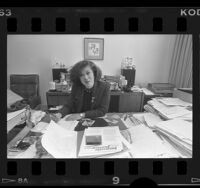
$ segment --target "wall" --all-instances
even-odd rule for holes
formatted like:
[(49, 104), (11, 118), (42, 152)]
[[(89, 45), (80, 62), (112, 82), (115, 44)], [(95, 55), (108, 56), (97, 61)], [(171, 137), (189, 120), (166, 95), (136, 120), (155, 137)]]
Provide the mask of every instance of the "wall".
[(46, 105), (46, 92), (49, 88), (49, 83), (52, 79), (52, 64), (55, 63), (55, 58), (61, 61), (67, 66), (73, 65), (74, 63), (83, 59), (83, 48), (84, 44), (83, 42), (85, 37), (98, 38), (104, 38), (104, 60), (93, 61), (102, 69), (103, 74), (110, 75), (116, 75), (120, 74), (121, 62), (125, 56), (132, 56), (136, 65), (136, 76), (135, 83), (144, 87), (148, 82), (167, 82), (169, 73), (170, 63), (175, 37), (175, 35), (8, 35), (7, 46), (7, 83), (9, 88), (9, 75), (14, 73), (19, 74), (27, 74), (35, 73), (40, 75), (40, 94), (42, 98), (42, 103)]

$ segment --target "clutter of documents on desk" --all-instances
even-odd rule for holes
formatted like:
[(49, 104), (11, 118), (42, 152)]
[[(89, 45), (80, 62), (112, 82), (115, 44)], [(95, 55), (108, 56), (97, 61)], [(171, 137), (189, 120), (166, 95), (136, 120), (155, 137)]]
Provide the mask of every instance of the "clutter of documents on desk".
[(45, 130), (46, 132), (48, 125), (49, 127), (49, 123), (43, 122), (38, 122), (40, 123), (36, 123), (38, 124), (34, 126), (31, 130), (32, 132), (36, 132), (45, 133)]
[(27, 119), (25, 119), (26, 117), (26, 110), (25, 108), (14, 112), (7, 113), (7, 132), (8, 132), (17, 125), (18, 125), (22, 123)]
[(124, 137), (130, 144), (128, 150), (133, 158), (167, 158), (174, 157), (174, 158), (178, 157), (178, 154), (174, 152), (171, 148), (166, 147), (162, 139), (161, 139), (150, 129), (146, 126), (143, 124), (139, 125), (141, 126), (135, 126), (131, 127), (126, 130), (121, 131), (121, 132)]
[(178, 151), (178, 155), (181, 157), (188, 157), (188, 158), (192, 157), (192, 103), (189, 103), (182, 100), (178, 98), (169, 98), (165, 97), (167, 98), (154, 98), (153, 100), (149, 101), (147, 105), (144, 107), (146, 111), (151, 112), (148, 114), (144, 114), (144, 118), (147, 124), (154, 132), (156, 134), (162, 139), (164, 140), (166, 144), (174, 150)]
[(121, 120), (126, 127), (129, 128), (134, 127), (132, 126), (137, 126), (143, 124), (143, 122), (138, 119), (140, 118), (137, 118), (133, 115), (129, 114), (125, 114), (121, 119)]
[(163, 121), (159, 116), (152, 113), (144, 113), (144, 119), (148, 127), (153, 128), (155, 128), (155, 125), (160, 122)]
[[(111, 126), (107, 127), (88, 127), (84, 132), (81, 144), (80, 149), (78, 156), (81, 157), (95, 157), (108, 154), (115, 153), (122, 151), (123, 147), (121, 139), (121, 137), (119, 129), (117, 126)], [(87, 138), (90, 137), (90, 140), (91, 140), (90, 143), (87, 143)], [(91, 143), (92, 141), (93, 140), (93, 143)], [(91, 139), (92, 138), (93, 136), (93, 139)]]
[(162, 121), (158, 123), (155, 125), (155, 129), (159, 135), (172, 145), (176, 150), (178, 150), (182, 157), (192, 157), (192, 123), (190, 122), (179, 119), (174, 119), (172, 120)]
[(57, 124), (53, 121), (51, 121), (46, 131), (42, 137), (41, 141), (42, 145), (46, 150), (49, 153), (54, 157), (57, 158), (76, 158), (77, 146), (77, 132), (64, 129), (64, 128)]
[[(192, 103), (187, 103), (177, 98), (166, 98), (158, 97), (160, 98), (155, 98), (147, 102), (147, 105), (144, 106), (144, 109), (155, 114), (159, 114), (162, 118), (166, 120), (171, 119), (177, 118), (184, 119), (190, 121), (192, 121), (192, 113), (191, 106), (192, 108)], [(188, 108), (189, 107), (191, 108)]]

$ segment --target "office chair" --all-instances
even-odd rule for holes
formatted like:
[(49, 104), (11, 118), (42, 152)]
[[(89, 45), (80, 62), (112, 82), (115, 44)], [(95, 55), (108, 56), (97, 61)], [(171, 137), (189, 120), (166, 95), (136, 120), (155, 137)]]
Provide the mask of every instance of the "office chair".
[(35, 74), (11, 74), (10, 77), (10, 89), (25, 99), (32, 109), (34, 109), (39, 105), (41, 104), (41, 98), (39, 94), (39, 75)]

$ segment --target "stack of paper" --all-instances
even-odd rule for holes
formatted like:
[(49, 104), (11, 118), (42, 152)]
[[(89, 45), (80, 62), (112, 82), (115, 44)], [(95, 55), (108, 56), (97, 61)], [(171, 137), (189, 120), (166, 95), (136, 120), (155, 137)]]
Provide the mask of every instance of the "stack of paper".
[[(166, 99), (166, 100), (162, 98), (155, 98), (149, 101), (148, 100), (148, 105), (156, 111), (160, 115), (164, 118), (167, 119), (182, 118), (186, 116), (187, 116), (187, 118), (191, 117), (192, 111), (188, 110), (185, 106), (182, 105), (190, 105), (183, 102), (185, 101), (181, 102), (179, 101), (181, 100)], [(165, 105), (168, 104), (170, 105)], [(182, 106), (179, 105), (181, 104)], [(178, 105), (175, 105), (176, 104)]]
[[(175, 153), (169, 148), (164, 145), (163, 140), (158, 137), (153, 131), (146, 126), (145, 125), (141, 125), (139, 126), (135, 126), (126, 130), (123, 131), (123, 136), (128, 140), (126, 141), (130, 142), (130, 146), (129, 150), (134, 158), (168, 158), (173, 157), (175, 158), (179, 156)], [(129, 132), (125, 134), (124, 135), (125, 132)]]
[(157, 123), (163, 121), (159, 116), (151, 113), (144, 113), (144, 118), (146, 123), (150, 128), (154, 128)]
[(192, 157), (192, 123), (182, 120), (178, 119), (174, 119), (172, 120), (162, 121), (155, 125), (155, 127), (159, 134), (161, 136), (167, 141), (177, 150), (181, 153), (183, 157)]
[(182, 100), (178, 98), (166, 97), (162, 98), (157, 98), (158, 101), (168, 106), (184, 106), (185, 107), (192, 106), (192, 103), (189, 103)]
[[(109, 127), (90, 127), (86, 129), (85, 129), (81, 144), (80, 149), (78, 156), (81, 157), (93, 157), (97, 156), (110, 154), (112, 153), (116, 153), (122, 151), (123, 147), (121, 139), (121, 137), (119, 129), (117, 126), (111, 126)], [(93, 140), (95, 142), (93, 143), (87, 143), (87, 138), (92, 138), (89, 140)], [(95, 143), (96, 141), (96, 145)]]

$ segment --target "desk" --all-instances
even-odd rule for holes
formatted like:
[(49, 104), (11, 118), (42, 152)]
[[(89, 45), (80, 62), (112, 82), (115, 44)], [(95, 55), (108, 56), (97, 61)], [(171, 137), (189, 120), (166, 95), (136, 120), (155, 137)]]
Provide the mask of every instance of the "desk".
[[(110, 94), (111, 96), (110, 101), (109, 108), (108, 112), (123, 112), (121, 113), (128, 112), (141, 112), (143, 108), (143, 106), (144, 94), (141, 92), (131, 92), (115, 91), (111, 91)], [(61, 105), (62, 105), (66, 104), (69, 99), (70, 94), (66, 92), (53, 91), (55, 92), (48, 91), (46, 94), (48, 108), (49, 107)]]
[[(53, 158), (53, 156), (52, 156), (42, 147), (41, 142), (42, 133), (35, 133), (30, 131), (27, 136), (27, 137), (31, 137), (31, 139), (34, 139), (33, 143), (25, 152), (17, 154), (15, 151), (14, 155), (12, 152), (8, 152), (8, 158)], [(120, 131), (126, 130), (127, 128), (122, 122), (121, 118), (124, 119), (125, 114), (123, 113), (109, 113), (104, 117), (103, 118), (111, 125), (119, 126)], [(83, 131), (79, 131), (78, 133), (77, 140), (77, 153), (78, 153), (80, 146), (81, 140), (82, 142)], [(143, 113), (139, 113), (135, 114), (134, 112), (134, 115), (135, 117), (137, 114), (137, 118), (141, 120), (139, 121), (142, 121)], [(170, 151), (174, 159), (175, 157), (173, 156), (180, 157), (175, 151)], [(151, 141), (147, 138), (145, 142), (143, 139), (142, 143), (146, 143)], [(110, 155), (105, 155), (107, 156), (103, 158), (113, 158), (108, 156)], [(142, 124), (140, 124), (147, 128), (148, 129), (150, 130), (149, 128)], [(112, 122), (108, 120), (110, 120), (115, 120), (115, 123), (114, 121)], [(141, 136), (143, 133), (144, 132), (141, 132)], [(129, 114), (133, 114), (133, 113), (129, 113)], [(161, 140), (158, 141), (161, 142)]]

